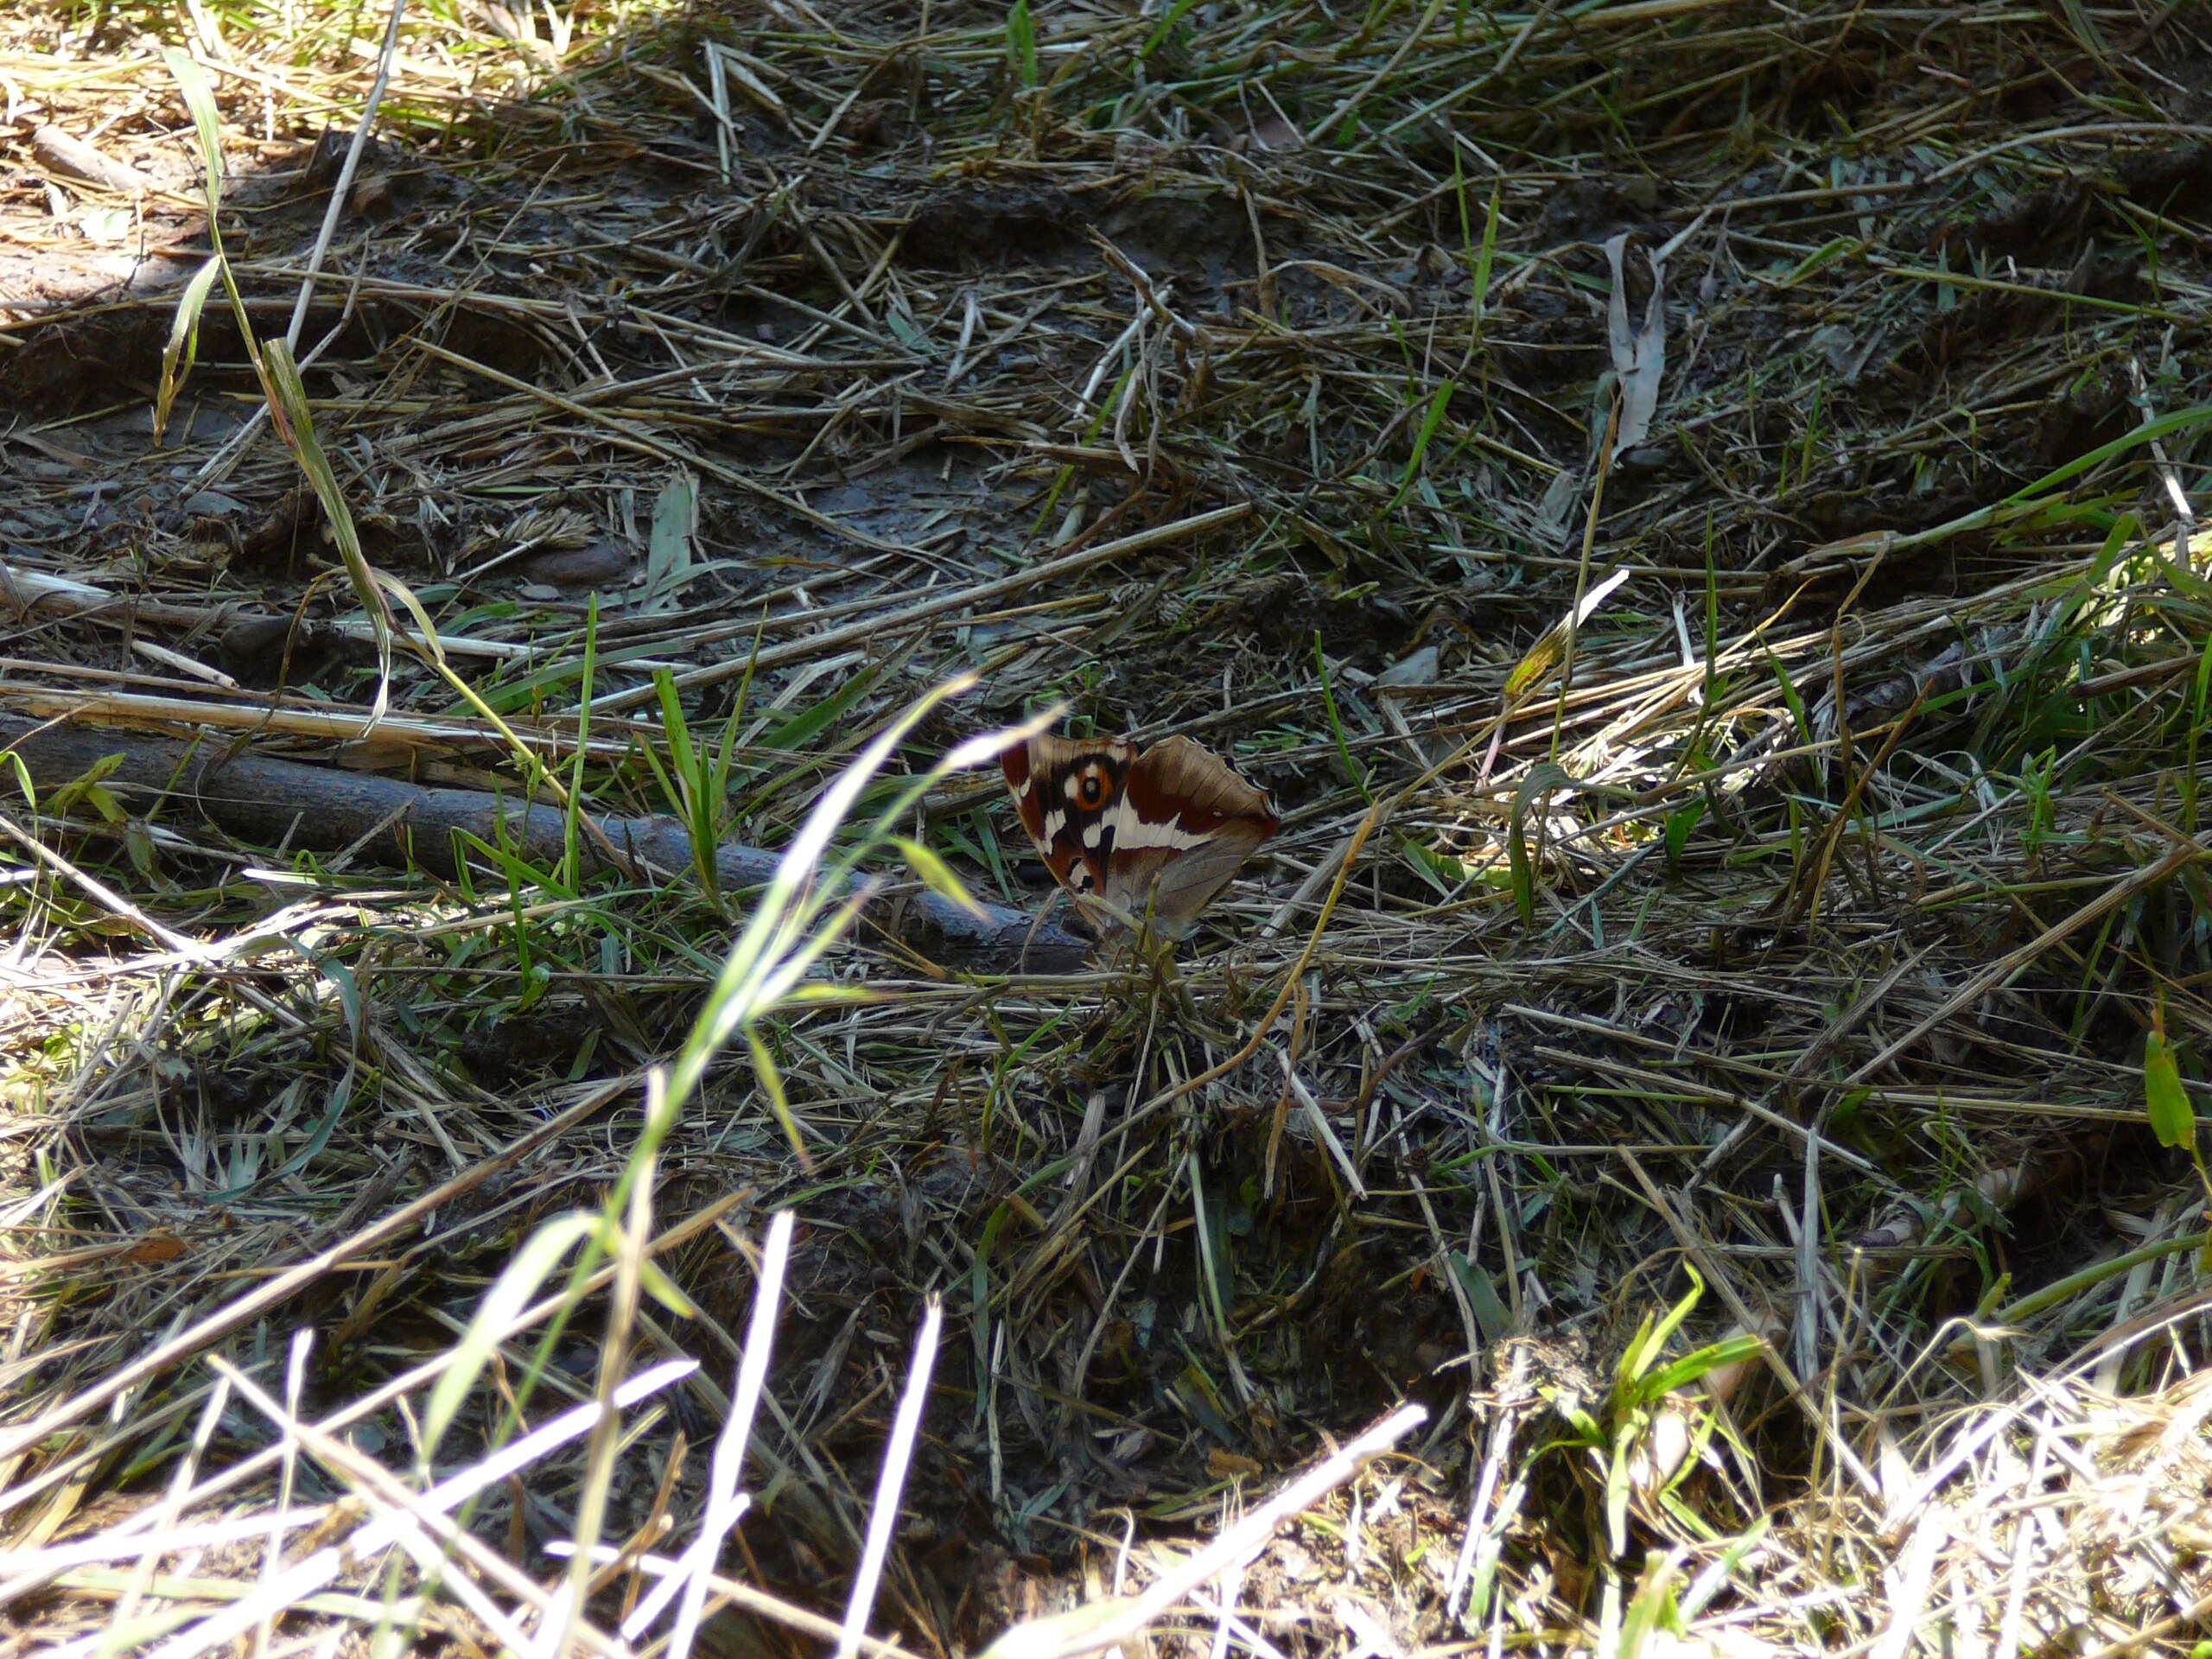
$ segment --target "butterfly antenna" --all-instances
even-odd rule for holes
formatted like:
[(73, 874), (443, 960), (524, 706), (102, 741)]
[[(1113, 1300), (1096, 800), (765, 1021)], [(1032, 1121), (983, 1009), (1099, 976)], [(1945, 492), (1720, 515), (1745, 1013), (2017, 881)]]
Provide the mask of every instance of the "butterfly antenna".
[(1046, 923), (1065, 898), (1064, 891), (1056, 884), (1046, 901), (1033, 914), (1016, 959), (1017, 965), (1025, 971), (1028, 964), (1028, 953)]

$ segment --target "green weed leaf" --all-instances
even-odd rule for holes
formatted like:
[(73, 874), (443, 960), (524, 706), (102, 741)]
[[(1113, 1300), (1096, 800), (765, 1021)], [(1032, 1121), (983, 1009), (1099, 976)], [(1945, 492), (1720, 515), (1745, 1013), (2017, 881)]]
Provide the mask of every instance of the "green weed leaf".
[(923, 843), (907, 837), (893, 836), (889, 838), (919, 878), (932, 891), (958, 905), (980, 919), (987, 913), (938, 854)]
[(2171, 1148), (2192, 1144), (2196, 1135), (2195, 1113), (2181, 1077), (2177, 1058), (2164, 1032), (2155, 1029), (2148, 1036), (2144, 1064), (2145, 1106), (2150, 1122), (2161, 1144)]

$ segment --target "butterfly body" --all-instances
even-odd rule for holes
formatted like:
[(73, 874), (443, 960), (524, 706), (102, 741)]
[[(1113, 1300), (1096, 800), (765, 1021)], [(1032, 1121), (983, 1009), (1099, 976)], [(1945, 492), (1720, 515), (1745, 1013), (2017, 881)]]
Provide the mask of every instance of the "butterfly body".
[(1117, 925), (1149, 918), (1153, 932), (1165, 939), (1187, 938), (1199, 915), (1280, 823), (1268, 798), (1197, 742), (1176, 735), (1142, 751), (1124, 738), (1077, 740), (1039, 735), (1004, 753), (1001, 762), (1023, 823), (1053, 875), (1092, 922)]

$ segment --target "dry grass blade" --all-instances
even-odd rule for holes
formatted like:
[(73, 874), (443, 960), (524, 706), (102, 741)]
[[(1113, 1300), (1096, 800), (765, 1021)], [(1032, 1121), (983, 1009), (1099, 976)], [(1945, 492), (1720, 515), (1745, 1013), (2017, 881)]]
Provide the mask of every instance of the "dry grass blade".
[(1408, 1405), (1350, 1441), (1332, 1456), (1240, 1520), (1209, 1546), (1137, 1596), (1097, 1604), (1003, 1632), (984, 1651), (984, 1659), (1076, 1659), (1122, 1644), (1154, 1623), (1198, 1587), (1262, 1548), (1271, 1532), (1355, 1477), (1368, 1460), (1389, 1451), (1427, 1418), (1422, 1408)]

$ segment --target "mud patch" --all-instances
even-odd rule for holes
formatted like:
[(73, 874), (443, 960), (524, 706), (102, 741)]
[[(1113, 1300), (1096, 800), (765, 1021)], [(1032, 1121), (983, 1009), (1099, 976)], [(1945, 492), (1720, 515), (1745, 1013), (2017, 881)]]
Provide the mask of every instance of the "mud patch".
[(1079, 251), (1085, 210), (1079, 199), (1069, 193), (1045, 187), (971, 181), (952, 185), (920, 203), (907, 226), (901, 250), (907, 262), (919, 268), (947, 269), (1020, 262), (1052, 264), (1065, 261)]

